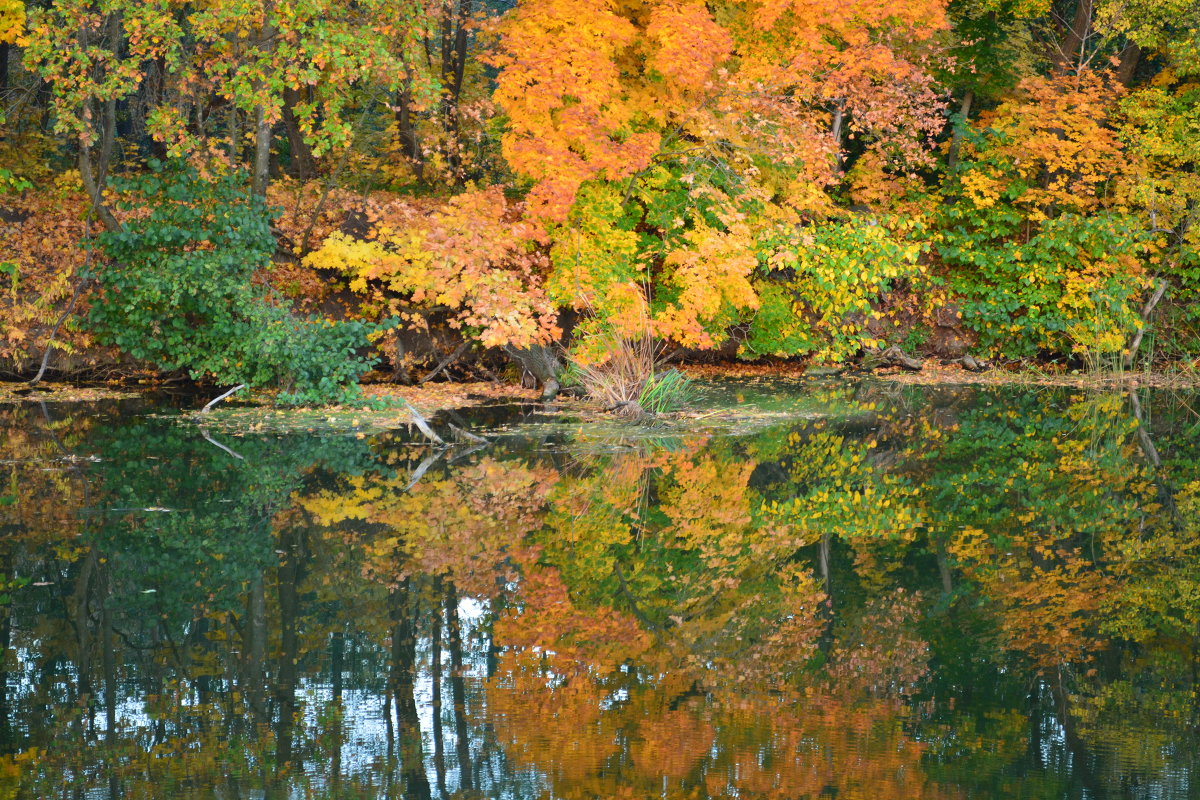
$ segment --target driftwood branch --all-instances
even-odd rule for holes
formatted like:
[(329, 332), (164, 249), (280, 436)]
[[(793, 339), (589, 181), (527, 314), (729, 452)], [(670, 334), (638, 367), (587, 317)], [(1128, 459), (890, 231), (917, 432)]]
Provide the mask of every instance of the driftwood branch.
[(215, 405), (240, 390), (246, 387), (244, 383), (236, 386), (210, 401), (201, 409), (200, 413), (208, 413)]
[(434, 444), (444, 447), (446, 443), (432, 428), (421, 414), (405, 399), (404, 404), (409, 413), (414, 424), (423, 435)]
[(1140, 346), (1149, 323), (1149, 319), (1155, 308), (1164, 295), (1168, 285), (1166, 279), (1160, 278), (1157, 282), (1154, 292), (1144, 306), (1141, 312), (1142, 325), (1133, 335), (1130, 340), (1124, 356), (1124, 365), (1127, 369), (1132, 367), (1138, 350)]

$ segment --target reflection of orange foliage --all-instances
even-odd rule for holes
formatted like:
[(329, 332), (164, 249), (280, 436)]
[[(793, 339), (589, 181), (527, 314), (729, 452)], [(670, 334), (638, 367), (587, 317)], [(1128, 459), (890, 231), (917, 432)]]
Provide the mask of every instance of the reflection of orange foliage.
[(648, 776), (659, 774), (668, 779), (680, 781), (686, 778), (711, 750), (716, 737), (716, 730), (704, 716), (699, 703), (693, 702), (677, 708), (655, 709), (655, 713), (642, 719), (637, 725), (637, 736), (630, 745), (630, 753), (635, 769)]
[(1102, 647), (1103, 639), (1097, 632), (1094, 616), (1114, 590), (1111, 579), (1097, 571), (1080, 550), (1037, 531), (1031, 531), (1017, 537), (1002, 550), (989, 542), (980, 530), (966, 530), (952, 549), (965, 565), (967, 575), (980, 582), (984, 592), (1004, 609), (998, 619), (1008, 647), (1026, 654), (1039, 667), (1050, 670), (1062, 664), (1087, 660)]
[(1, 542), (7, 546), (20, 542), (60, 542), (59, 557), (70, 558), (79, 543), (75, 538), (85, 529), (80, 513), (88, 497), (87, 477), (82, 468), (65, 460), (69, 452), (62, 449), (56, 437), (65, 437), (62, 446), (69, 447), (89, 430), (94, 417), (69, 418), (69, 429), (61, 423), (53, 426), (30, 404), (9, 404), (0, 407), (0, 491), (0, 496), (13, 495), (13, 502), (0, 508), (7, 529)]
[(412, 573), (450, 577), (463, 593), (487, 598), (497, 591), (497, 577), (514, 578), (504, 565), (510, 555), (522, 548), (524, 535), (540, 525), (540, 512), (554, 478), (549, 471), (523, 468), (486, 458), (478, 464), (457, 471), (453, 478), (439, 481), (423, 479), (405, 493), (406, 475), (392, 479), (350, 478), (347, 489), (325, 492), (302, 500), (305, 507), (320, 523), (331, 525), (349, 521), (365, 522), (384, 527), (380, 533), (363, 537), (366, 575), (393, 585)]
[(847, 696), (866, 695), (877, 697), (912, 695), (928, 672), (929, 645), (914, 630), (921, 616), (920, 596), (898, 589), (893, 597), (871, 600), (863, 615), (854, 619), (851, 628), (843, 633), (833, 651), (829, 671), (831, 690)]
[(489, 687), (489, 718), (508, 757), (549, 777), (551, 795), (567, 797), (615, 797), (619, 796), (784, 798), (830, 796), (860, 800), (956, 797), (955, 793), (930, 781), (921, 765), (927, 747), (906, 733), (906, 707), (896, 700), (844, 698), (818, 693), (804, 695), (767, 693), (752, 684), (731, 692), (693, 693), (679, 671), (656, 672), (594, 669), (564, 673), (554, 670), (554, 661), (527, 652), (505, 654)]
[(735, 464), (720, 463), (710, 458), (674, 458), (670, 463), (670, 476), (674, 481), (662, 492), (661, 509), (673, 521), (670, 530), (684, 548), (698, 550), (708, 562), (736, 557), (742, 552), (745, 528), (750, 522), (749, 503), (745, 487), (755, 464), (751, 462)]
[(607, 607), (577, 608), (569, 598), (565, 584), (556, 569), (532, 566), (525, 570), (518, 598), (522, 609), (509, 608), (495, 623), (494, 638), (497, 645), (537, 649), (554, 652), (560, 665), (571, 659), (608, 668), (628, 658), (635, 658), (647, 650), (651, 638), (631, 616)]
[(540, 655), (529, 651), (510, 651), (502, 656), (496, 676), (489, 683), (488, 712), (499, 739), (509, 758), (522, 766), (536, 766), (558, 785), (578, 788), (587, 785), (587, 780), (601, 772), (604, 762), (619, 751), (613, 718), (601, 708), (606, 691), (584, 672), (558, 677)]
[(725, 739), (718, 742), (716, 762), (705, 775), (705, 782), (711, 796), (782, 798), (829, 796), (850, 800), (897, 800), (951, 797), (955, 794), (926, 778), (921, 762), (926, 746), (906, 734), (904, 707), (887, 701), (847, 702), (816, 694), (786, 705), (767, 695), (727, 703), (725, 713), (715, 720)]

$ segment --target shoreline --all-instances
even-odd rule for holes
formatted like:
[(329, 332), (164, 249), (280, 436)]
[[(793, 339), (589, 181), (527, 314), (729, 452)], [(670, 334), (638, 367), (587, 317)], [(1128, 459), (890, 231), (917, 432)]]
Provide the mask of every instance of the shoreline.
[[(917, 373), (893, 366), (868, 372), (850, 368), (837, 372), (815, 374), (811, 366), (793, 363), (718, 363), (681, 365), (678, 369), (690, 378), (727, 380), (773, 378), (835, 381), (870, 380), (906, 385), (952, 385), (1057, 387), (1108, 390), (1143, 388), (1186, 390), (1200, 388), (1200, 371), (1157, 370), (1113, 374), (1074, 371), (1048, 372), (1033, 366), (1014, 370), (1000, 367), (974, 373), (956, 365), (928, 364)], [(363, 383), (364, 396), (370, 400), (404, 398), (424, 414), (471, 407), (495, 401), (538, 402), (540, 392), (509, 383), (445, 381), (409, 386), (393, 383)], [(161, 393), (172, 386), (166, 381), (131, 378), (126, 381), (44, 381), (35, 387), (16, 381), (0, 381), (0, 404), (29, 401), (92, 402), (134, 399)], [(183, 394), (211, 400), (207, 389), (189, 387)], [(247, 403), (244, 397), (240, 405), (267, 405), (261, 396)]]

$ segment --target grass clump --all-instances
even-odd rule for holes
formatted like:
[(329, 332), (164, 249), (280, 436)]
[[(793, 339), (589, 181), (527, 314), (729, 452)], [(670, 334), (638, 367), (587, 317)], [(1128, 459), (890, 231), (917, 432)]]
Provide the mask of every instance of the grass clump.
[(581, 386), (588, 397), (602, 404), (607, 410), (632, 419), (639, 419), (649, 415), (670, 413), (684, 408), (695, 394), (690, 380), (676, 369), (666, 367), (662, 355), (662, 347), (647, 333), (629, 336), (610, 329), (585, 334), (570, 359), (568, 380)]
[(643, 385), (638, 402), (644, 411), (655, 414), (668, 413), (679, 410), (687, 405), (694, 394), (690, 379), (677, 369), (670, 368), (663, 371), (654, 373), (649, 376)]

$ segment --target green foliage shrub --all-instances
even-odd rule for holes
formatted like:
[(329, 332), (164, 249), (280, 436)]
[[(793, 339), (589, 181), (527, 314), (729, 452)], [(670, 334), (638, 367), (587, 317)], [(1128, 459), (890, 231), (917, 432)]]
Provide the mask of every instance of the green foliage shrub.
[(866, 324), (875, 312), (873, 303), (899, 279), (920, 275), (923, 234), (912, 220), (856, 216), (845, 220), (832, 220), (809, 227), (779, 226), (759, 241), (759, 276), (755, 286), (760, 303), (739, 356), (750, 359), (766, 355), (787, 356), (814, 353), (817, 360), (842, 361), (864, 348), (880, 344), (867, 335)]
[(1119, 353), (1140, 322), (1136, 306), (1144, 288), (1137, 262), (1147, 244), (1134, 219), (1109, 212), (1090, 215), (1066, 214), (1034, 224), (1028, 221), (1020, 211), (1001, 202), (986, 208), (965, 201), (943, 207), (937, 252), (948, 273), (950, 288), (962, 298), (963, 323), (978, 335), (981, 347), (991, 354), (1016, 358), (1032, 357), (1042, 353), (1097, 355)]
[(375, 327), (356, 322), (333, 322), (296, 316), (252, 284), (254, 272), (268, 266), (276, 244), (270, 229), (271, 215), (262, 200), (247, 193), (241, 175), (202, 176), (191, 168), (156, 168), (151, 174), (115, 182), (120, 198), (118, 207), (131, 213), (122, 231), (102, 233), (97, 239), (109, 263), (98, 268), (95, 275), (103, 291), (93, 303), (88, 322), (101, 341), (167, 371), (184, 371), (195, 379), (280, 389), (277, 402), (288, 405), (346, 402), (359, 398), (357, 379), (373, 365), (358, 353)]
[[(942, 203), (936, 215), (936, 250), (951, 289), (962, 299), (963, 324), (978, 334), (981, 347), (993, 355), (1020, 358), (1049, 354), (1073, 354), (1092, 359), (1120, 354), (1141, 322), (1137, 306), (1147, 284), (1144, 263), (1149, 259), (1151, 242), (1144, 224), (1114, 201), (1114, 185), (1097, 172), (1098, 166), (1078, 156), (1079, 163), (1058, 163), (1031, 150), (1046, 137), (1025, 131), (1015, 138), (1003, 129), (965, 130), (964, 151), (969, 154), (945, 180)], [(1079, 152), (1086, 153), (1090, 144), (1080, 139)], [(1025, 124), (1022, 117), (1005, 124)]]

